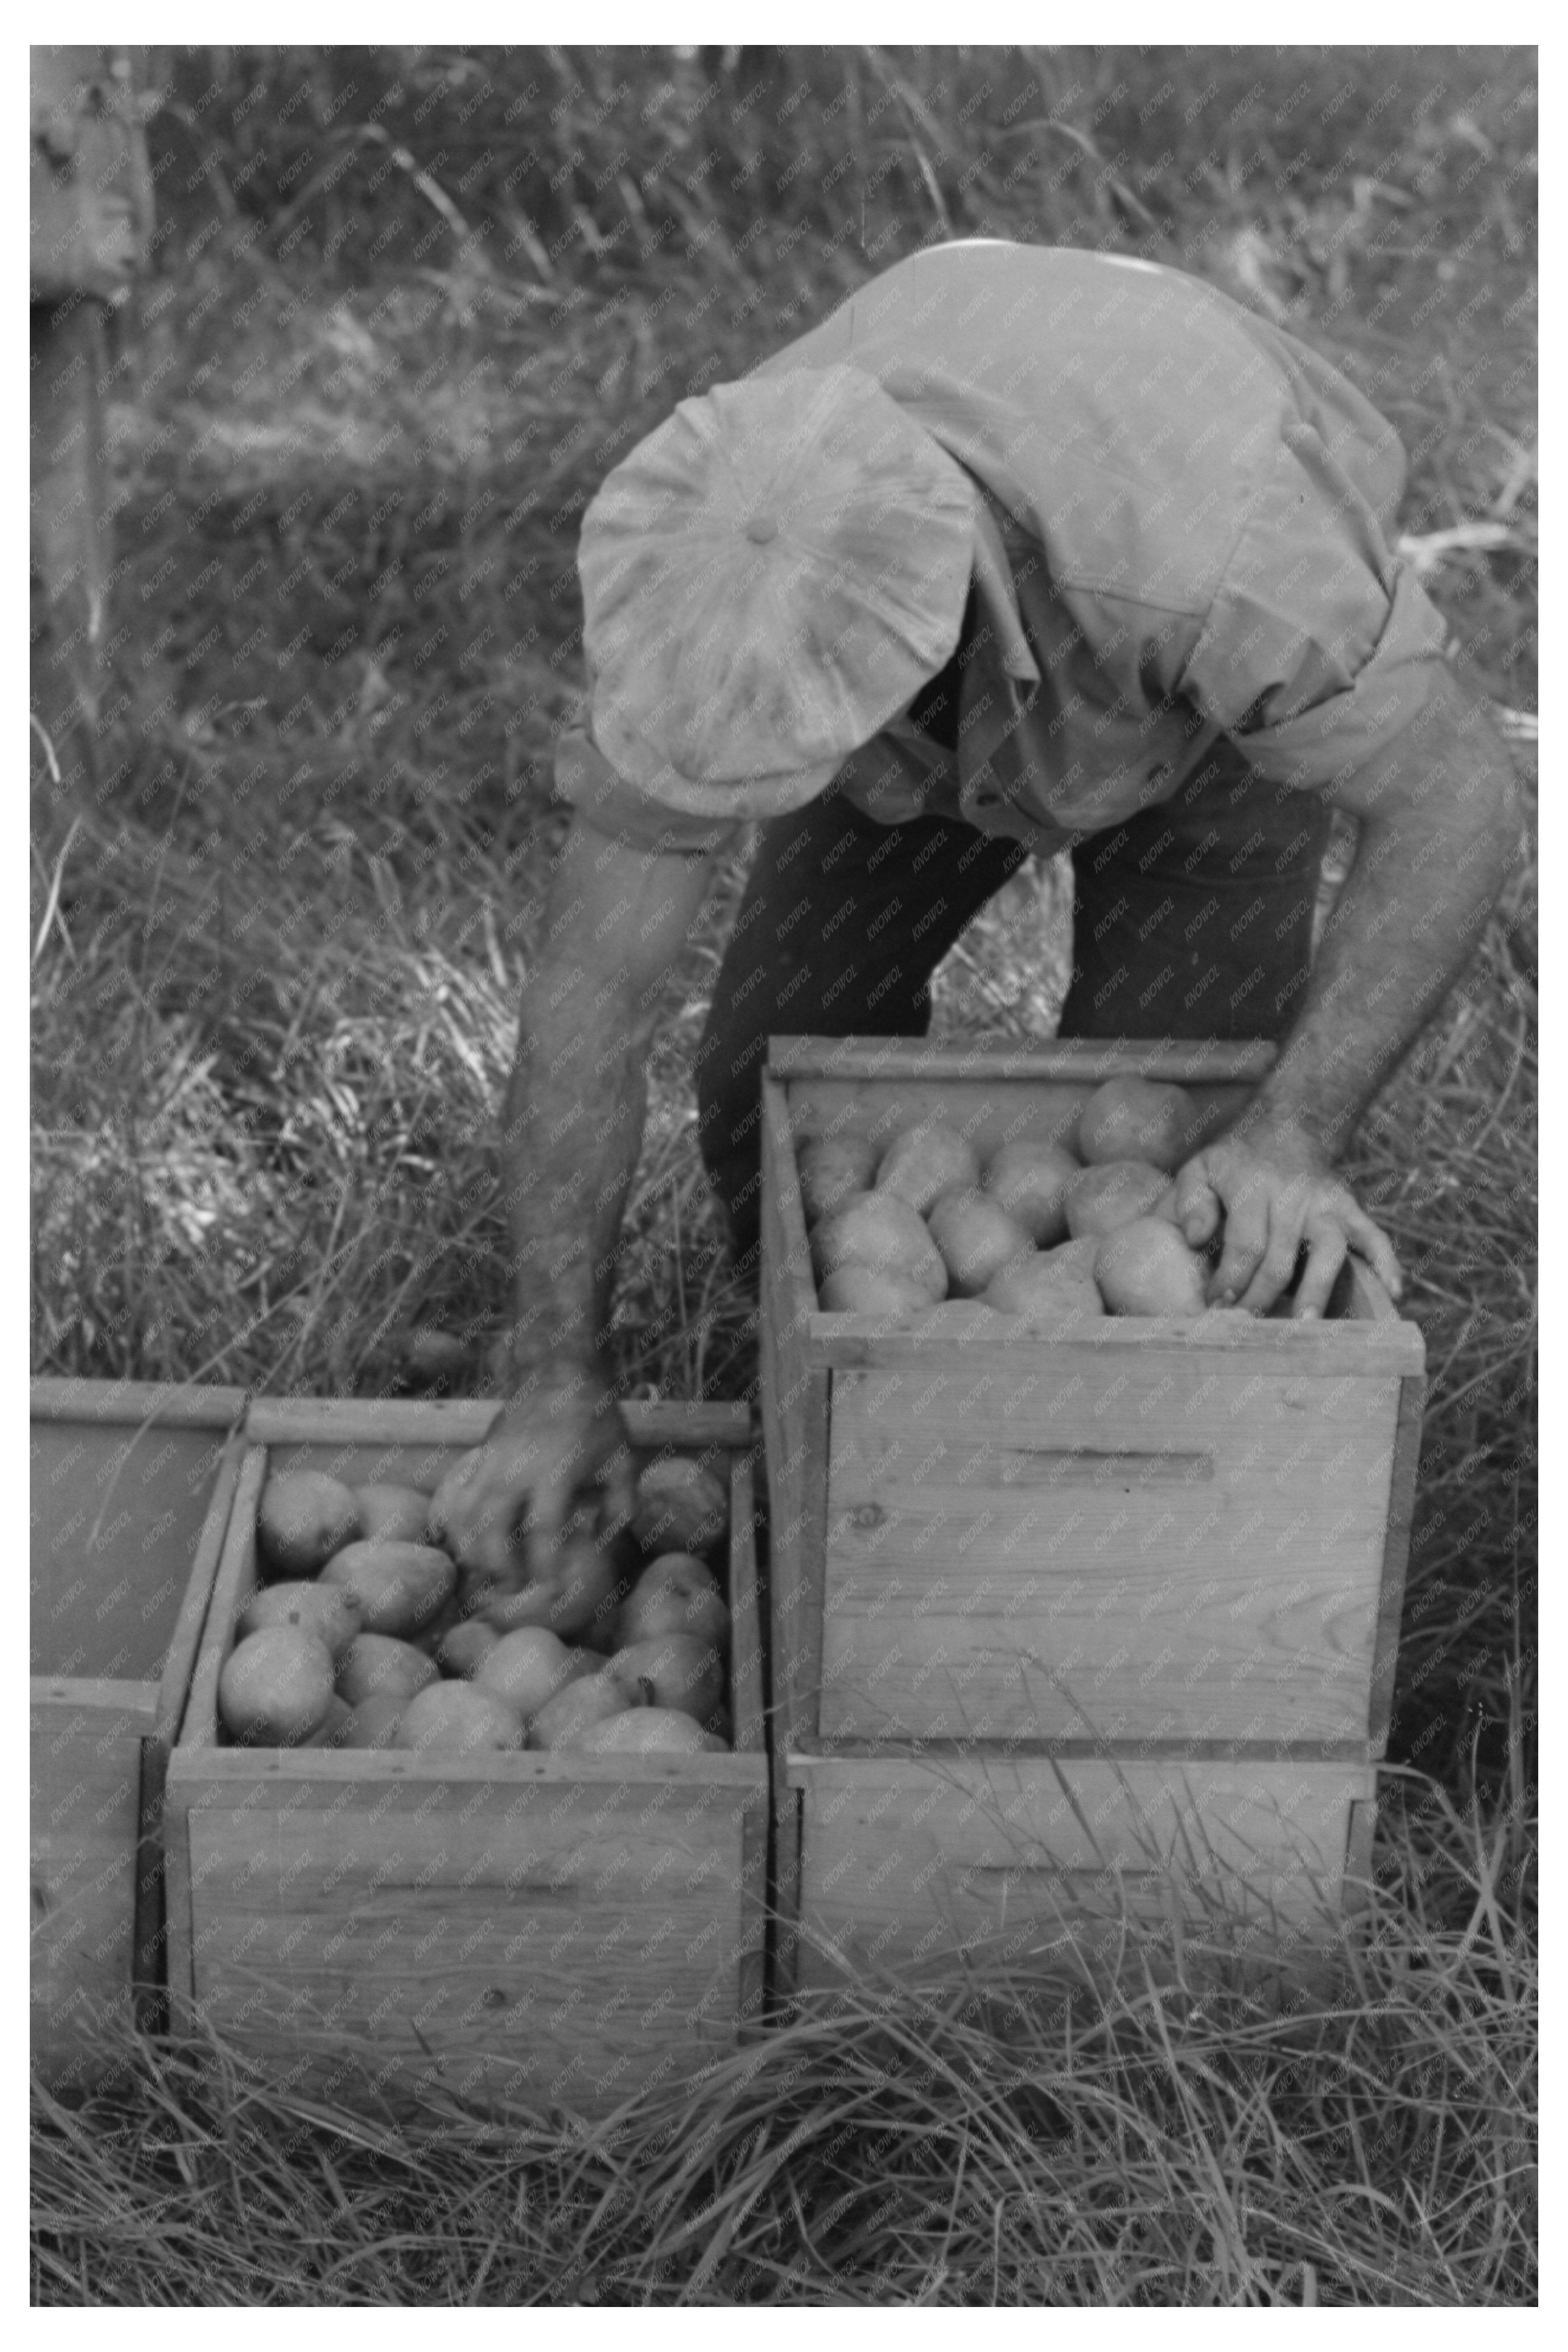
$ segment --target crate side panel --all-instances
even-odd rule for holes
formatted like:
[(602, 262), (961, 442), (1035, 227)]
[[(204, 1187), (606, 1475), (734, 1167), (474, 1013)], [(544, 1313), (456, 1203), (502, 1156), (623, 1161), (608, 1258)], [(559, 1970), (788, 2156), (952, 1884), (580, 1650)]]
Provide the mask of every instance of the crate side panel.
[(807, 1360), (805, 1327), (816, 1305), (784, 1090), (763, 1080), (761, 1392), (769, 1492), (770, 1703), (789, 1738), (816, 1733), (816, 1696), (821, 1674), (824, 1545), (827, 1487), (828, 1375)]
[(1062, 1370), (1046, 1361), (1014, 1384), (960, 1370), (834, 1375), (821, 1721), (824, 1736), (1326, 1738), (1365, 1736), (1399, 1394), (1397, 1381), (1300, 1379), (1266, 1365), (1219, 1359), (1197, 1368), (1152, 1351)]
[(51, 1676), (159, 1680), (186, 1595), (227, 1441), (226, 1429), (195, 1426), (127, 1428), (104, 1422), (35, 1421), (31, 1432), (30, 1561), (32, 1586), (30, 1636), (32, 1672)]
[(69, 2075), (82, 2036), (100, 2021), (126, 2012), (132, 1999), (143, 1735), (151, 1721), (133, 1713), (54, 1702), (33, 1705), (30, 1733), (31, 2038), (34, 2061), (47, 2079), (58, 2082)]
[(443, 1786), (434, 1779), (422, 1809), (277, 1807), (258, 1816), (195, 1805), (188, 1811), (195, 1997), (207, 2017), (285, 2062), (324, 2045), (373, 2052), (378, 2068), (409, 2089), (426, 2071), (471, 2096), (523, 2091), (575, 2105), (623, 2096), (638, 2083), (733, 2042), (738, 1984), (750, 1946), (741, 1910), (745, 1805), (731, 1792), (594, 1787)]
[(803, 1983), (819, 1980), (837, 1965), (913, 1965), (996, 1939), (1018, 1938), (1013, 1949), (1042, 1956), (1089, 1924), (1202, 1916), (1218, 1907), (1260, 1925), (1327, 1926), (1340, 1900), (1353, 1807), (1370, 1798), (1373, 1778), (1367, 1767), (1278, 1761), (1161, 1766), (1110, 1760), (907, 1759), (816, 1759), (791, 1774), (804, 1782), (798, 1973)]

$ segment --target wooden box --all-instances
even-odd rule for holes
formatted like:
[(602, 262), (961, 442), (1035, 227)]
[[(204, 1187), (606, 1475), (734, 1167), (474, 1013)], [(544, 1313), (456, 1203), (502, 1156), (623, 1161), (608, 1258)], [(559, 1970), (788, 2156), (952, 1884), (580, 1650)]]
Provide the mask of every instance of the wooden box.
[(1066, 1742), (1047, 1753), (989, 1742), (836, 1751), (813, 1743), (780, 1757), (780, 1990), (821, 1985), (846, 1972), (863, 1981), (878, 1969), (947, 1970), (958, 1954), (984, 1951), (1047, 1974), (1116, 1964), (1131, 1932), (1151, 1929), (1191, 1968), (1205, 1943), (1232, 1958), (1259, 1946), (1268, 1958), (1312, 1950), (1364, 1898), (1374, 1821), (1374, 1767), (1318, 1750), (1170, 1750), (1152, 1744), (1110, 1756)]
[(242, 1391), (40, 1378), (31, 1384), (30, 1620), (31, 1680), (31, 2046), (39, 2073), (57, 2084), (89, 2073), (103, 2059), (93, 2029), (128, 2012), (162, 1980), (163, 1926), (159, 1817), (167, 1762), (180, 1726), (241, 1462), (237, 1433), (245, 1402)]
[(351, 2099), (367, 2079), (400, 2105), (438, 2084), (479, 2104), (508, 2095), (592, 2113), (731, 2048), (761, 2012), (768, 1809), (755, 1570), (751, 1417), (744, 1406), (628, 1405), (623, 1410), (639, 1462), (668, 1447), (713, 1459), (730, 1475), (732, 1753), (640, 1759), (522, 1752), (471, 1761), (399, 1753), (241, 1749), (221, 1744), (216, 1691), (240, 1606), (255, 1582), (255, 1511), (268, 1470), (318, 1467), (353, 1482), (384, 1477), (432, 1488), (460, 1451), (479, 1442), (495, 1416), (494, 1405), (258, 1402), (184, 1731), (171, 1770), (165, 1821), (171, 1898), (171, 1995), (193, 2001), (213, 2025), (292, 2077)]
[(1419, 1435), (1424, 1344), (1372, 1278), (1347, 1269), (1323, 1321), (1109, 1318), (1060, 1338), (1024, 1333), (985, 1307), (961, 1301), (910, 1327), (818, 1309), (794, 1155), (802, 1137), (831, 1131), (886, 1136), (916, 1114), (940, 1109), (985, 1151), (1009, 1134), (1069, 1130), (1088, 1096), (1109, 1076), (1131, 1070), (1181, 1082), (1217, 1126), (1244, 1103), (1273, 1058), (1269, 1045), (936, 1047), (899, 1041), (773, 1039), (763, 1083), (763, 1398), (771, 1497), (772, 1617), (776, 1701), (785, 1740), (993, 1739), (1313, 1744), (1362, 1762), (1381, 1755), (1386, 1732)]

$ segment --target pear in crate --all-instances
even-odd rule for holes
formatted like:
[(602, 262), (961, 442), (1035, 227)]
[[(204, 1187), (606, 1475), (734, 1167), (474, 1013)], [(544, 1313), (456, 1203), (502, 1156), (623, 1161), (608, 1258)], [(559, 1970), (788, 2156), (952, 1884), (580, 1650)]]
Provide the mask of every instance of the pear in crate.
[(292, 1747), (308, 1738), (329, 1716), (333, 1696), (333, 1661), (325, 1644), (317, 1634), (297, 1625), (264, 1626), (238, 1642), (225, 1663), (219, 1676), (218, 1705), (222, 1722), (233, 1739), (249, 1744)]
[(678, 1708), (704, 1723), (717, 1710), (724, 1696), (724, 1674), (718, 1647), (684, 1633), (632, 1643), (616, 1649), (606, 1670), (627, 1694), (640, 1694), (644, 1704)]
[(441, 1673), (449, 1678), (470, 1679), (486, 1655), (502, 1637), (491, 1626), (478, 1619), (467, 1619), (451, 1627), (443, 1636), (437, 1653), (437, 1664)]
[(352, 1709), (352, 1722), (342, 1743), (348, 1749), (384, 1750), (395, 1745), (395, 1734), (407, 1702), (404, 1697), (376, 1692)]
[(352, 1745), (352, 1734), (355, 1720), (355, 1709), (334, 1693), (326, 1716), (313, 1732), (296, 1745), (305, 1748), (335, 1749)]
[(1096, 1258), (1095, 1279), (1108, 1307), (1114, 1315), (1194, 1318), (1205, 1313), (1205, 1263), (1188, 1244), (1177, 1226), (1163, 1219), (1151, 1217), (1132, 1221), (1102, 1237)]
[(416, 1647), (394, 1636), (361, 1633), (351, 1644), (338, 1666), (336, 1681), (337, 1693), (356, 1707), (375, 1695), (395, 1698), (401, 1706), (438, 1677), (434, 1662)]
[(826, 1277), (846, 1265), (858, 1265), (921, 1285), (933, 1303), (948, 1295), (947, 1266), (921, 1214), (897, 1193), (876, 1191), (821, 1221), (812, 1238), (813, 1259), (819, 1277)]
[(570, 1648), (548, 1629), (527, 1626), (502, 1636), (480, 1662), (472, 1677), (474, 1685), (512, 1706), (526, 1727), (561, 1688), (598, 1670), (598, 1660)]
[(1019, 1138), (1001, 1144), (985, 1165), (984, 1191), (1025, 1229), (1037, 1248), (1047, 1248), (1068, 1237), (1066, 1196), (1083, 1171), (1080, 1162), (1058, 1142)]
[(947, 1267), (952, 1291), (961, 1297), (976, 1297), (1004, 1266), (1033, 1253), (1033, 1245), (1026, 1232), (1005, 1210), (978, 1189), (972, 1187), (944, 1193), (931, 1206), (926, 1223)]
[(501, 1700), (467, 1682), (437, 1681), (414, 1696), (402, 1714), (392, 1744), (398, 1749), (410, 1749), (422, 1755), (447, 1754), (471, 1756), (520, 1749), (523, 1743), (522, 1725), (515, 1710)]
[(673, 1634), (685, 1634), (719, 1647), (730, 1639), (730, 1613), (716, 1579), (701, 1560), (690, 1554), (676, 1552), (654, 1560), (644, 1571), (621, 1607), (616, 1628), (618, 1646)]
[(1079, 1176), (1066, 1197), (1068, 1230), (1074, 1239), (1102, 1235), (1137, 1218), (1163, 1213), (1162, 1204), (1173, 1208), (1174, 1188), (1167, 1175), (1146, 1162), (1119, 1160), (1088, 1168)]
[(797, 1171), (806, 1222), (812, 1223), (870, 1187), (878, 1159), (877, 1147), (863, 1137), (844, 1136), (814, 1139), (804, 1143), (798, 1155)]
[(551, 1750), (572, 1747), (591, 1726), (646, 1703), (646, 1694), (639, 1689), (629, 1693), (605, 1667), (598, 1672), (565, 1685), (540, 1709), (528, 1729), (527, 1743), (531, 1748)]
[(907, 1324), (931, 1312), (933, 1305), (928, 1286), (902, 1276), (854, 1263), (845, 1263), (823, 1279), (818, 1293), (820, 1307), (824, 1312), (871, 1315)]
[(258, 1516), (258, 1548), (261, 1565), (271, 1576), (296, 1578), (315, 1576), (336, 1552), (360, 1536), (360, 1507), (353, 1489), (323, 1473), (306, 1471), (268, 1477), (263, 1486)]
[(922, 1216), (943, 1192), (973, 1185), (981, 1173), (975, 1150), (955, 1128), (941, 1118), (931, 1117), (904, 1129), (889, 1142), (877, 1168), (876, 1190), (900, 1197)]
[(1012, 1264), (999, 1271), (982, 1295), (983, 1303), (1001, 1313), (1018, 1318), (1028, 1328), (1052, 1327), (1078, 1319), (1100, 1318), (1106, 1309), (1094, 1278), (1094, 1266), (1100, 1244), (1097, 1238), (1089, 1237)]
[(657, 1556), (676, 1551), (710, 1555), (720, 1548), (728, 1531), (729, 1513), (726, 1486), (717, 1475), (688, 1456), (671, 1455), (647, 1465), (636, 1480), (631, 1532), (643, 1553)]
[(677, 1709), (654, 1706), (614, 1715), (591, 1726), (571, 1743), (582, 1752), (605, 1755), (689, 1755), (727, 1750), (728, 1743), (717, 1735), (705, 1731), (694, 1717)]
[(393, 1482), (372, 1482), (353, 1489), (359, 1506), (362, 1538), (372, 1540), (393, 1540), (424, 1544), (427, 1539), (427, 1523), (431, 1496), (422, 1490)]
[(323, 1641), (336, 1664), (363, 1627), (360, 1605), (353, 1593), (312, 1580), (287, 1580), (257, 1589), (247, 1600), (237, 1619), (237, 1630), (241, 1638), (269, 1626), (289, 1624), (314, 1633)]
[(1080, 1115), (1077, 1138), (1079, 1153), (1086, 1164), (1104, 1164), (1122, 1160), (1142, 1160), (1168, 1173), (1179, 1168), (1194, 1149), (1202, 1121), (1182, 1087), (1129, 1075), (1108, 1081), (1089, 1098)]
[(411, 1637), (437, 1615), (455, 1592), (457, 1579), (456, 1566), (446, 1552), (429, 1545), (378, 1539), (353, 1542), (334, 1554), (321, 1571), (322, 1582), (352, 1593), (359, 1603), (363, 1625), (368, 1632), (403, 1638)]

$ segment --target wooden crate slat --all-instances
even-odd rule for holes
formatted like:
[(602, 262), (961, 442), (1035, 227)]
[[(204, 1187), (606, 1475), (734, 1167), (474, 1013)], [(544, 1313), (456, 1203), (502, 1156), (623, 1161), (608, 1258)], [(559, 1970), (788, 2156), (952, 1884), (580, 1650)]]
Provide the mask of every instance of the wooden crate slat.
[(230, 1429), (243, 1419), (248, 1392), (237, 1388), (103, 1381), (38, 1375), (30, 1381), (30, 1416), (37, 1422), (62, 1421), (96, 1426)]
[(1132, 1760), (1006, 1762), (974, 1754), (950, 1759), (791, 1758), (790, 1779), (801, 1788), (802, 1820), (796, 1984), (829, 1981), (838, 1969), (932, 1966), (967, 1947), (1013, 1937), (1012, 1953), (1043, 1966), (1054, 1945), (1072, 1946), (1096, 1920), (1201, 1918), (1207, 1901), (1266, 1925), (1309, 1934), (1331, 1922), (1342, 1888), (1354, 1810), (1374, 1799), (1371, 1767), (1311, 1762), (1150, 1764)]
[(1100, 1085), (1112, 1076), (1138, 1075), (1172, 1082), (1256, 1085), (1274, 1067), (1278, 1047), (1264, 1040), (1226, 1042), (1204, 1039), (1119, 1043), (1093, 1040), (1052, 1040), (1027, 1046), (1004, 1037), (981, 1035), (962, 1042), (852, 1036), (838, 1039), (776, 1034), (768, 1040), (766, 1072), (777, 1078), (829, 1077), (882, 1081), (933, 1078), (945, 1084), (974, 1075), (988, 1080), (1046, 1078)]
[(834, 1389), (819, 1724), (824, 1735), (1190, 1737), (1364, 1737), (1399, 1384), (1304, 1381), (1226, 1364), (1213, 1370), (1202, 1424), (1161, 1418), (1170, 1378), (1159, 1359), (1132, 1354), (1114, 1392), (1050, 1371), (1034, 1388), (989, 1389), (970, 1365), (923, 1382), (916, 1416), (900, 1419), (899, 1374), (838, 1375)]

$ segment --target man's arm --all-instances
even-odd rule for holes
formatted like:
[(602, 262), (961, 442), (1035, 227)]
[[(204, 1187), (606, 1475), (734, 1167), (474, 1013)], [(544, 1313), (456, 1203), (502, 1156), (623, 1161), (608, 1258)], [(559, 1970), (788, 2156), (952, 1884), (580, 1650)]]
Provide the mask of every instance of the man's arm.
[(465, 1565), (499, 1572), (514, 1562), (511, 1529), (526, 1504), (534, 1571), (544, 1565), (575, 1488), (625, 1457), (624, 1436), (612, 1398), (606, 1345), (614, 1255), (628, 1185), (640, 1151), (646, 1105), (646, 1061), (663, 982), (687, 940), (705, 897), (713, 860), (700, 855), (649, 855), (621, 846), (574, 821), (551, 875), (540, 957), (522, 993), (517, 1056), (508, 1097), (501, 1150), (514, 1263), (513, 1395), (484, 1445), (441, 1489), (437, 1515)]
[(1175, 1206), (1190, 1241), (1200, 1245), (1225, 1222), (1223, 1253), (1208, 1290), (1211, 1299), (1265, 1311), (1291, 1282), (1301, 1247), (1310, 1254), (1296, 1298), (1298, 1314), (1321, 1315), (1349, 1245), (1362, 1254), (1397, 1296), (1399, 1273), (1391, 1246), (1330, 1171), (1370, 1098), (1388, 1078), (1474, 952), (1516, 846), (1518, 821), (1511, 767), (1481, 705), (1447, 672), (1420, 713), (1376, 761), (1331, 788), (1328, 797), (1360, 822), (1353, 867), (1326, 928), (1300, 1011), (1272, 1072), (1242, 1118), (1182, 1171)]

